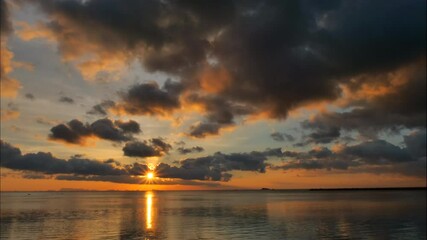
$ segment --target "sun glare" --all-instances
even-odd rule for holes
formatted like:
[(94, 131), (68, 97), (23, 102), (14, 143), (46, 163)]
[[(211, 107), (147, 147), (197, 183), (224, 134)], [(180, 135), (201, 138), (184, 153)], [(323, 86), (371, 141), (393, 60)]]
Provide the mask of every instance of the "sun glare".
[(155, 179), (154, 178), (154, 173), (153, 172), (149, 172), (146, 174), (146, 178), (149, 180)]

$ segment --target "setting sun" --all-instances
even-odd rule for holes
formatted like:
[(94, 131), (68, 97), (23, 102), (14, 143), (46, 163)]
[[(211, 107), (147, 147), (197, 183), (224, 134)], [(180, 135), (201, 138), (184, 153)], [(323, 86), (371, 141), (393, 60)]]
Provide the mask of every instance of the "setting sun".
[(146, 176), (146, 178), (150, 180), (154, 178), (154, 173), (152, 172), (148, 172)]

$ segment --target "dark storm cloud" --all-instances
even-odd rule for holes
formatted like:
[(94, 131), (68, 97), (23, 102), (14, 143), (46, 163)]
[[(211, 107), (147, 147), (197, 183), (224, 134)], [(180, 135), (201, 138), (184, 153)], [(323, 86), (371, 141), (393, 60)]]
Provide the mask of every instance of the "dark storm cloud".
[(177, 151), (181, 154), (186, 155), (184, 154), (195, 153), (199, 153), (204, 151), (204, 148), (199, 146), (195, 146), (190, 148), (182, 147), (177, 148)]
[[(54, 15), (66, 20), (65, 22), (58, 19), (53, 19), (50, 26), (60, 40), (60, 48), (64, 51), (73, 51), (64, 35), (65, 31), (71, 28), (79, 34), (107, 49), (113, 51), (128, 51), (137, 54), (144, 52), (139, 57), (149, 71), (162, 71), (180, 73), (197, 66), (205, 58), (209, 44), (206, 38), (217, 31), (232, 19), (234, 6), (232, 2), (226, 1), (217, 1), (210, 3), (204, 3), (196, 1), (157, 1), (151, 0), (140, 2), (125, 2), (114, 0), (101, 1), (96, 0), (87, 2), (75, 1), (39, 1), (38, 3), (46, 13)], [(64, 25), (67, 21), (71, 26)]]
[(84, 144), (85, 139), (93, 136), (101, 139), (119, 142), (133, 140), (133, 134), (140, 132), (139, 124), (131, 120), (128, 122), (116, 121), (114, 122), (107, 118), (104, 119), (100, 119), (90, 124), (87, 123), (85, 124), (75, 119), (65, 124), (60, 124), (55, 126), (51, 128), (49, 138), (53, 140), (61, 140), (73, 144)]
[(292, 135), (284, 133), (276, 132), (274, 132), (270, 134), (271, 138), (276, 141), (282, 142), (283, 141), (294, 141), (295, 139)]
[(138, 141), (128, 142), (123, 148), (123, 152), (125, 156), (136, 157), (145, 157), (162, 156), (165, 154), (167, 154), (172, 147), (170, 144), (166, 143), (163, 139), (159, 138), (154, 138), (147, 141), (142, 141), (144, 142)]
[[(213, 94), (227, 104), (251, 106), (251, 111), (247, 113), (232, 111), (226, 106), (207, 109), (204, 122), (190, 129), (190, 135), (202, 137), (219, 133), (221, 128), (232, 126), (235, 122), (235, 116), (263, 113), (272, 118), (286, 118), (290, 110), (322, 100), (335, 100), (342, 96), (342, 85), (351, 85), (356, 88), (367, 81), (357, 77), (365, 75), (368, 80), (377, 74), (387, 74), (403, 66), (425, 57), (426, 25), (426, 2), (422, 0), (392, 1), (219, 1), (131, 1), (108, 0), (76, 1), (37, 1), (43, 11), (51, 17), (47, 26), (57, 38), (61, 52), (65, 55), (81, 55), (91, 51), (107, 52), (111, 54), (123, 54), (132, 59), (138, 59), (148, 71), (159, 71), (174, 75), (181, 79), (179, 90), (171, 91), (166, 85), (162, 88), (154, 84), (141, 84), (133, 86), (123, 97), (120, 107), (129, 114), (167, 114), (180, 107), (180, 95), (184, 92), (196, 92), (205, 91), (201, 78), (205, 68), (223, 68), (228, 77), (223, 87)], [(364, 108), (344, 113), (334, 113), (338, 116), (329, 120), (339, 122), (336, 128), (347, 127), (344, 119), (350, 119), (350, 124), (366, 119), (381, 128), (392, 128), (397, 125), (414, 126), (425, 125), (425, 111), (415, 114), (414, 110), (419, 106), (418, 98), (400, 98), (388, 93), (380, 102), (366, 102)], [(327, 127), (324, 131), (313, 133), (309, 141), (323, 143), (329, 142), (338, 135), (338, 130)], [(69, 38), (70, 33), (74, 38), (83, 39), (98, 47), (94, 50), (84, 44), (77, 46)], [(404, 111), (413, 111), (410, 115), (400, 114), (398, 109), (402, 106), (411, 106)], [(210, 83), (216, 86), (223, 83), (219, 78)], [(410, 87), (414, 81), (408, 81), (402, 88)], [(425, 101), (425, 93), (416, 96)], [(425, 89), (425, 79), (423, 87), (412, 89), (418, 94), (417, 89)], [(199, 103), (206, 104), (204, 98), (198, 98)]]
[(180, 107), (180, 103), (178, 98), (181, 91), (181, 84), (172, 82), (169, 80), (167, 80), (161, 89), (156, 83), (144, 83), (132, 86), (127, 92), (122, 93), (122, 102), (116, 105), (116, 108), (125, 112), (132, 115), (146, 115), (144, 114), (152, 115), (159, 114), (161, 115), (172, 112), (174, 110)]
[(10, 16), (9, 10), (7, 4), (5, 0), (0, 0), (0, 31), (1, 35), (10, 33), (13, 30), (12, 25), (9, 18)]
[(104, 101), (99, 104), (93, 106), (92, 109), (87, 112), (88, 114), (97, 115), (105, 116), (108, 115), (108, 109), (113, 107), (115, 104), (115, 102), (110, 100), (105, 100), (107, 101)]
[[(233, 84), (230, 90), (231, 97), (257, 104), (261, 102), (273, 106), (272, 113), (278, 117), (285, 117), (288, 110), (305, 102), (326, 99), (335, 99), (338, 95), (338, 84), (352, 76), (389, 70), (425, 55), (425, 10), (425, 1), (378, 1), (374, 2), (356, 1), (341, 1), (338, 5), (319, 8), (322, 3), (287, 1), (266, 1), (251, 5), (245, 10), (254, 10), (252, 14), (242, 15), (226, 30), (216, 45), (216, 49), (222, 63), (231, 69), (236, 69)], [(242, 84), (257, 91), (243, 91)]]
[(69, 97), (64, 96), (60, 98), (59, 101), (60, 102), (71, 104), (74, 104), (75, 101), (73, 101), (75, 100)]

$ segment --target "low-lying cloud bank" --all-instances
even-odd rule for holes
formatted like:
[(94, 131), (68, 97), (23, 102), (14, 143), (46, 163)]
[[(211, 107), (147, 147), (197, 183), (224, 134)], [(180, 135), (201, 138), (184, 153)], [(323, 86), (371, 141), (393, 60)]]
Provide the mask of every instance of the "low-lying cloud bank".
[[(42, 152), (34, 153), (22, 154), (21, 150), (1, 140), (1, 167), (8, 168), (13, 170), (38, 172), (49, 175), (55, 175), (56, 179), (70, 180), (105, 181), (128, 183), (144, 183), (143, 177), (150, 169), (147, 164), (136, 163), (123, 165), (112, 159), (101, 162), (96, 160), (88, 159), (78, 155), (72, 157), (66, 160), (54, 157), (51, 153)], [(190, 158), (179, 162), (177, 167), (164, 163), (160, 163), (155, 169), (156, 175), (159, 179), (159, 183), (171, 183), (169, 179), (178, 179), (176, 183), (197, 184), (188, 180), (213, 181), (229, 181), (232, 176), (229, 172), (235, 170), (261, 172), (265, 172), (268, 157), (277, 157), (282, 155), (280, 149), (271, 149), (261, 152), (224, 154), (218, 152), (211, 156), (196, 158)]]
[(426, 177), (426, 130), (422, 129), (414, 132), (404, 137), (404, 141), (405, 147), (396, 146), (383, 140), (373, 140), (350, 146), (341, 145), (336, 147), (332, 150), (325, 147), (320, 147), (306, 152), (286, 151), (283, 153), (286, 160), (281, 166), (272, 166), (273, 169), (282, 169), (286, 170), (295, 169), (304, 169), (309, 170), (324, 169), (333, 170), (333, 169), (371, 172), (376, 173), (394, 173), (418, 177)]
[[(159, 184), (172, 184), (171, 179), (177, 183), (194, 184), (199, 183), (189, 181), (195, 180), (200, 181), (229, 181), (232, 177), (232, 171), (241, 171), (265, 173), (267, 169), (276, 170), (281, 169), (285, 170), (298, 169), (310, 170), (323, 169), (331, 170), (335, 169), (353, 172), (390, 173), (425, 178), (426, 174), (425, 168), (426, 164), (426, 129), (421, 129), (404, 137), (404, 147), (400, 147), (383, 140), (373, 140), (349, 146), (344, 145), (336, 146), (332, 150), (322, 146), (305, 152), (289, 151), (283, 151), (279, 148), (262, 151), (254, 151), (247, 153), (233, 153), (227, 154), (218, 152), (208, 156), (193, 158), (189, 158), (179, 161), (174, 165), (163, 163), (158, 164), (155, 169)], [(67, 160), (54, 157), (51, 153), (42, 152), (22, 154), (21, 150), (1, 140), (1, 167), (22, 171), (36, 172), (55, 176), (56, 179), (69, 180), (104, 181), (127, 183), (142, 183), (146, 180), (142, 177), (150, 170), (149, 165), (140, 163), (124, 164), (112, 159), (102, 162), (85, 158), (79, 155), (73, 156)], [(282, 160), (282, 164), (277, 164), (278, 159)], [(151, 144), (161, 144), (151, 140)]]

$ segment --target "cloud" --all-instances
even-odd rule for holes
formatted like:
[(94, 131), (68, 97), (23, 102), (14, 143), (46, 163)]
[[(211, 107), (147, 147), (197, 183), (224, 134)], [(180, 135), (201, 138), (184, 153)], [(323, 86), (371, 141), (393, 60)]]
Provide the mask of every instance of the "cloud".
[(108, 109), (113, 108), (111, 107), (115, 106), (115, 102), (110, 100), (106, 100), (98, 104), (93, 106), (91, 110), (87, 112), (88, 114), (97, 115), (105, 116), (108, 115)]
[(131, 143), (126, 143), (126, 144), (123, 149), (123, 152), (125, 156), (138, 157), (144, 157), (161, 156), (161, 153), (157, 151), (154, 147), (150, 146), (147, 142), (129, 142)]
[(12, 102), (10, 102), (6, 105), (6, 109), (1, 109), (1, 120), (3, 121), (7, 121), (19, 118), (20, 114), (20, 112), (17, 105)]
[(405, 128), (413, 129), (421, 127), (425, 127), (426, 119), (426, 97), (425, 93), (426, 83), (426, 79), (425, 60), (421, 60), (388, 73), (382, 73), (367, 78), (361, 77), (364, 84), (346, 87), (353, 88), (352, 93), (348, 93), (346, 97), (352, 99), (346, 105), (350, 111), (340, 112), (321, 112), (309, 120), (303, 122), (302, 127), (306, 129), (314, 130), (313, 134), (332, 133), (325, 140), (331, 141), (339, 137), (338, 130), (343, 130), (350, 131), (354, 130), (367, 137), (375, 139), (378, 132), (386, 130), (399, 130)]
[(172, 150), (172, 146), (164, 141), (166, 139), (160, 138), (152, 138), (150, 141), (152, 145), (164, 152), (168, 153), (171, 148)]
[(399, 162), (410, 161), (414, 160), (407, 149), (403, 149), (399, 147), (387, 142), (383, 140), (375, 140), (361, 143), (357, 145), (346, 147), (344, 150), (344, 154), (351, 155), (360, 158), (359, 160), (367, 163), (371, 163), (380, 164), (384, 162)]
[(3, 110), (2, 108), (1, 113), (1, 120), (3, 121), (7, 121), (19, 118), (20, 114), (21, 113), (17, 110), (9, 110), (11, 109)]
[[(373, 91), (360, 91), (363, 86), (376, 86), (378, 76), (393, 76), (398, 69), (425, 58), (426, 23), (425, 0), (397, 1), (344, 1), (324, 2), (313, 1), (293, 2), (260, 1), (256, 2), (236, 1), (215, 1), (211, 3), (192, 1), (163, 1), (125, 2), (116, 0), (100, 1), (52, 1), (30, 2), (39, 5), (50, 20), (42, 28), (51, 31), (45, 38), (54, 38), (64, 59), (75, 63), (86, 79), (116, 77), (117, 73), (133, 60), (138, 60), (147, 71), (168, 73), (180, 80), (172, 91), (167, 85), (160, 87), (153, 83), (137, 84), (122, 95), (122, 101), (117, 103), (117, 112), (135, 115), (170, 115), (183, 106), (186, 96), (199, 95), (193, 101), (203, 106), (204, 119), (190, 130), (189, 135), (197, 137), (220, 134), (222, 128), (234, 126), (238, 117), (245, 117), (253, 115), (284, 120), (292, 110), (321, 102), (335, 103), (348, 99), (346, 107), (353, 108), (351, 112), (334, 112), (328, 121), (339, 123), (330, 125), (341, 129), (353, 126), (372, 120), (376, 128), (392, 128), (399, 125), (412, 127), (425, 124), (425, 109), (421, 113), (415, 109), (421, 106), (419, 100), (425, 101), (425, 94), (419, 95), (419, 89), (425, 89), (425, 81), (408, 81), (398, 87), (403, 91), (389, 91), (385, 96), (372, 99)], [(325, 124), (326, 128), (311, 134), (307, 140), (312, 142), (325, 143), (332, 141), (339, 132)], [(362, 92), (372, 96), (363, 99), (345, 98)], [(425, 79), (425, 63), (417, 65), (421, 78)], [(406, 98), (401, 94), (412, 92), (417, 98)], [(404, 115), (401, 107), (409, 104), (408, 113)], [(245, 111), (239, 112), (233, 106), (241, 106)], [(86, 61), (89, 52), (94, 57)], [(211, 99), (221, 99), (221, 104)], [(419, 87), (412, 89), (413, 83)]]
[(195, 153), (199, 153), (204, 151), (204, 148), (199, 146), (195, 146), (190, 148), (181, 147), (177, 148), (177, 151), (181, 154), (186, 155), (184, 154)]
[(25, 99), (26, 98), (30, 100), (34, 100), (35, 98), (35, 96), (34, 95), (30, 93), (26, 93), (25, 95)]
[(12, 25), (9, 18), (10, 18), (10, 14), (7, 2), (4, 0), (0, 0), (0, 30), (1, 34), (5, 34), (9, 33), (13, 31)]
[(276, 132), (271, 133), (270, 135), (273, 140), (281, 142), (286, 141), (294, 141), (295, 139), (292, 135), (284, 133)]
[(160, 164), (157, 169), (159, 175), (167, 177), (178, 177), (182, 179), (197, 179), (202, 180), (225, 181), (229, 181), (233, 175), (228, 172), (235, 170), (260, 172), (264, 174), (267, 164), (266, 162), (269, 157), (281, 157), (282, 153), (280, 149), (269, 149), (262, 152), (255, 151), (248, 153), (237, 153), (225, 154), (218, 152), (210, 156), (195, 158), (189, 158), (179, 162), (181, 166), (179, 168)]
[(22, 154), (19, 149), (5, 142), (1, 141), (1, 166), (4, 167), (15, 170), (22, 170), (38, 172), (49, 174), (60, 174), (62, 173), (67, 174), (74, 173), (72, 174), (97, 175), (121, 175), (125, 173), (124, 170), (115, 168), (112, 165), (93, 160), (82, 158), (75, 156), (67, 160), (56, 158), (50, 153), (41, 152), (35, 153)]
[(59, 102), (71, 104), (74, 104), (75, 101), (73, 101), (75, 100), (69, 97), (64, 96), (60, 98), (59, 101)]
[(351, 172), (390, 173), (404, 174), (410, 176), (425, 176), (424, 171), (419, 171), (418, 167), (424, 165), (426, 156), (425, 145), (422, 145), (425, 140), (425, 129), (413, 133), (405, 137), (405, 147), (402, 148), (383, 140), (372, 140), (349, 146), (342, 146), (333, 151), (325, 147), (318, 147), (306, 152), (285, 151), (283, 154), (286, 159), (282, 166), (271, 165), (271, 169), (282, 169), (286, 170), (293, 169), (304, 169), (308, 170), (323, 169), (332, 169), (347, 170)]
[[(110, 159), (102, 162), (85, 158), (79, 155), (73, 156), (66, 160), (54, 157), (51, 153), (42, 152), (22, 154), (21, 150), (1, 140), (1, 167), (8, 168), (14, 170), (55, 175), (55, 179), (62, 180), (105, 181), (124, 183), (142, 183), (141, 176), (145, 175), (149, 169), (148, 165), (139, 163), (125, 164), (117, 164), (117, 161)], [(248, 153), (240, 153), (224, 154), (219, 152), (209, 156), (197, 158), (189, 158), (179, 162), (179, 166), (174, 166), (164, 163), (160, 163), (154, 170), (159, 179), (154, 183), (165, 184), (202, 184), (204, 183), (190, 182), (187, 180), (220, 181), (228, 181), (233, 176), (229, 172), (235, 170), (246, 171), (265, 172), (267, 164), (266, 161), (268, 157), (279, 157), (283, 155), (280, 149), (267, 149), (266, 151), (260, 152), (255, 151)]]
[[(80, 156), (73, 156), (67, 160), (56, 158), (52, 154), (43, 152), (23, 154), (19, 149), (5, 142), (1, 141), (1, 167), (7, 168), (20, 171), (25, 171), (22, 177), (32, 179), (49, 178), (53, 177), (58, 180), (83, 181), (103, 181), (119, 183), (138, 184), (142, 184), (146, 181), (140, 176), (145, 174), (149, 170), (148, 165), (136, 163), (123, 166), (117, 165), (114, 160), (102, 162), (83, 158)], [(172, 184), (218, 186), (218, 183), (208, 183), (185, 180), (177, 179), (157, 179), (154, 184), (165, 184), (170, 185)]]
[(190, 127), (190, 132), (187, 134), (190, 136), (198, 138), (203, 138), (210, 135), (218, 135), (221, 127), (221, 125), (217, 123), (208, 123), (198, 122)]
[(196, 105), (199, 109), (205, 116), (202, 122), (195, 123), (191, 126), (188, 134), (187, 135), (198, 138), (203, 138), (210, 135), (218, 135), (221, 129), (226, 128), (233, 127), (235, 124), (235, 116), (244, 116), (254, 112), (253, 108), (245, 105), (233, 103), (223, 98), (213, 95), (190, 94), (184, 98), (186, 98), (186, 104), (191, 105)]
[(113, 123), (125, 132), (136, 133), (140, 133), (141, 131), (139, 124), (136, 121), (130, 120), (128, 122), (120, 121), (122, 120), (117, 120)]
[[(9, 76), (9, 74), (13, 71), (14, 67), (13, 66), (15, 62), (13, 60), (14, 54), (7, 47), (7, 37), (4, 35), (8, 34), (2, 32), (0, 40), (1, 61), (0, 62), (0, 73), (1, 95), (2, 98), (14, 98), (21, 87), (21, 85), (19, 81)], [(3, 0), (2, 3), (3, 5)]]
[(107, 140), (118, 142), (129, 141), (133, 139), (132, 135), (141, 132), (139, 124), (132, 120), (128, 122), (116, 121), (114, 122), (108, 118), (104, 118), (96, 121), (91, 124), (85, 124), (75, 119), (65, 124), (60, 124), (55, 126), (51, 128), (51, 134), (49, 135), (49, 139), (54, 140), (58, 140), (63, 141), (67, 143), (84, 145), (86, 140), (92, 137)]
[(12, 98), (16, 97), (19, 90), (22, 87), (20, 82), (16, 79), (9, 75), (14, 71), (15, 68), (23, 68), (28, 70), (32, 70), (33, 66), (29, 63), (17, 62), (13, 60), (14, 54), (7, 46), (8, 38), (14, 31), (10, 17), (10, 3), (5, 0), (0, 0), (0, 50), (1, 54), (0, 65), (0, 94), (1, 98)]
[(181, 91), (181, 84), (167, 80), (161, 89), (156, 82), (138, 84), (131, 87), (128, 91), (121, 94), (122, 102), (117, 103), (114, 107), (116, 111), (132, 115), (165, 115), (180, 107), (180, 103), (178, 98)]
[[(134, 184), (142, 184), (147, 183), (145, 179), (138, 177), (134, 177), (125, 175), (117, 176), (112, 175), (110, 176), (99, 176), (95, 175), (93, 176), (71, 175), (59, 175), (54, 178), (58, 180), (79, 181), (99, 181), (119, 183)], [(160, 185), (191, 185), (198, 186), (217, 187), (221, 184), (214, 182), (206, 182), (189, 180), (173, 179), (157, 179), (153, 181), (152, 180), (151, 184)]]
[(44, 117), (38, 117), (34, 120), (36, 120), (36, 123), (44, 125), (51, 126), (58, 124), (57, 121), (51, 120)]
[[(233, 81), (228, 90), (231, 98), (263, 106), (269, 109), (273, 117), (286, 117), (289, 110), (309, 102), (335, 99), (340, 96), (339, 85), (354, 76), (390, 70), (401, 64), (405, 64), (425, 55), (425, 13), (416, 8), (426, 6), (424, 1), (409, 1), (402, 5), (399, 1), (375, 2), (377, 3), (339, 1), (336, 5), (310, 2), (306, 4), (299, 2), (265, 2), (248, 6), (245, 10), (252, 10), (253, 14), (242, 15), (224, 32), (216, 44), (216, 52), (221, 63), (234, 71)], [(397, 48), (391, 51), (385, 50), (392, 46)]]
[(127, 141), (132, 139), (132, 134), (140, 132), (139, 130), (139, 126), (136, 122), (132, 121), (132, 120), (126, 123), (124, 122), (117, 121), (113, 123), (110, 119), (101, 119), (92, 123), (90, 126), (91, 129), (94, 134), (95, 135), (102, 139), (105, 139), (113, 141)]
[(154, 138), (147, 141), (135, 141), (126, 143), (126, 144), (123, 149), (123, 152), (125, 156), (136, 157), (141, 157), (146, 158), (144, 157), (162, 156), (165, 154), (167, 154), (172, 147), (170, 144), (166, 143), (163, 139), (159, 138)]
[(413, 156), (417, 158), (421, 158), (426, 156), (426, 145), (427, 147), (426, 140), (426, 129), (419, 129), (421, 130), (417, 130), (406, 136), (404, 138), (405, 145), (406, 145), (408, 150)]
[(79, 175), (59, 175), (54, 178), (57, 180), (78, 181), (100, 181), (117, 183), (134, 184), (142, 184), (144, 183), (144, 179), (130, 176), (126, 175), (108, 175), (104, 176), (94, 175), (89, 176)]
[(341, 133), (340, 132), (340, 128), (335, 126), (324, 125), (320, 124), (316, 124), (307, 120), (301, 123), (303, 128), (314, 129), (314, 132), (310, 133), (309, 135), (305, 137), (303, 144), (307, 144), (312, 143), (321, 144), (330, 143), (335, 140), (336, 140), (340, 137)]
[(51, 176), (39, 173), (29, 172), (24, 172), (21, 176), (22, 178), (29, 179), (50, 179), (51, 177)]

